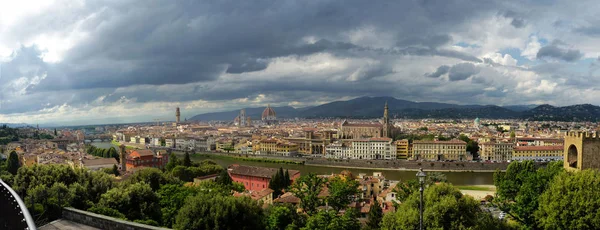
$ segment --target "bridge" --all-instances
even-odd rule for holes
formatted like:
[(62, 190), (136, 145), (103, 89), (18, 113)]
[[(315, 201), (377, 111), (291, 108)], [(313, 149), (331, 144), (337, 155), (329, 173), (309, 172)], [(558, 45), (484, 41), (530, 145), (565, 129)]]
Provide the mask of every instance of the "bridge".
[(37, 230), (36, 226), (29, 212), (24, 203), (16, 192), (2, 180), (0, 180), (0, 229), (18, 229)]
[(95, 140), (99, 140), (104, 142), (105, 141), (111, 141), (113, 137), (112, 135), (108, 134), (97, 134), (95, 135), (86, 135), (85, 137), (85, 141), (93, 142)]

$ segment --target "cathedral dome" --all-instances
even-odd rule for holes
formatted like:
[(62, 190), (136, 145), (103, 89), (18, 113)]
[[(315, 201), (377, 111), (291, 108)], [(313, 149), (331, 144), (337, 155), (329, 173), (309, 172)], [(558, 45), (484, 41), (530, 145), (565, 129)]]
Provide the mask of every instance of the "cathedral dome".
[(273, 108), (269, 107), (271, 106), (269, 104), (262, 113), (262, 120), (276, 120), (276, 114)]

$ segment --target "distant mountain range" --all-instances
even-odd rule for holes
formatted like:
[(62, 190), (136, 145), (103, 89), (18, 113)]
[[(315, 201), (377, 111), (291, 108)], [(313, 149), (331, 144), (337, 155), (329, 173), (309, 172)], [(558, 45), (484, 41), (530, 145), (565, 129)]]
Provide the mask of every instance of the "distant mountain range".
[[(557, 107), (549, 105), (514, 105), (506, 106), (484, 105), (461, 105), (431, 102), (416, 102), (398, 99), (391, 97), (362, 97), (345, 101), (336, 101), (316, 106), (302, 108), (284, 107), (273, 107), (279, 118), (378, 118), (383, 116), (384, 103), (388, 103), (390, 118), (407, 118), (418, 119), (425, 118), (458, 119), (484, 118), (493, 119), (517, 119), (551, 121), (600, 121), (600, 107), (588, 104), (575, 105), (562, 107)], [(190, 120), (232, 120), (239, 114), (239, 110), (233, 111), (208, 113), (196, 115)], [(260, 108), (246, 108), (246, 114), (254, 120), (260, 119), (264, 107)]]

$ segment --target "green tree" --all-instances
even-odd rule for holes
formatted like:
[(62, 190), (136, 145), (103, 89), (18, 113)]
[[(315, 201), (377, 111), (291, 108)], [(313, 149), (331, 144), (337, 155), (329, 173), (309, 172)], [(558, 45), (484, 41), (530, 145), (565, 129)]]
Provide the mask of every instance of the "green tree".
[(162, 186), (157, 192), (159, 199), (159, 204), (161, 208), (162, 216), (162, 222), (164, 226), (171, 228), (175, 221), (175, 218), (180, 209), (182, 208), (185, 203), (185, 201), (188, 197), (193, 196), (199, 193), (201, 190), (194, 186), (190, 187), (183, 186), (171, 184), (167, 184)]
[(178, 159), (175, 153), (171, 152), (169, 155), (169, 161), (166, 165), (165, 167), (168, 172), (172, 171), (175, 167), (179, 164)]
[(115, 176), (119, 176), (120, 174), (120, 173), (117, 166), (115, 165), (113, 165), (112, 172)]
[(556, 176), (548, 188), (539, 198), (539, 208), (535, 214), (539, 224), (539, 228), (546, 229), (600, 229), (600, 172), (592, 170), (584, 170), (584, 171), (568, 173), (564, 172)]
[(54, 130), (54, 136), (58, 136), (56, 127)]
[(161, 173), (161, 170), (154, 168), (144, 168), (134, 173), (124, 184), (133, 184), (141, 182), (144, 182), (149, 184), (153, 191), (155, 191), (159, 189), (161, 185), (170, 184), (180, 184), (180, 180), (168, 174)]
[(183, 162), (183, 166), (188, 167), (192, 166), (192, 164), (189, 153), (186, 150)]
[(303, 226), (305, 221), (303, 217), (296, 212), (294, 207), (287, 205), (273, 205), (265, 210), (265, 228), (268, 230), (281, 230), (288, 229), (286, 230), (298, 229)]
[(374, 201), (370, 208), (369, 212), (367, 216), (367, 226), (371, 229), (380, 229), (380, 224), (382, 220), (383, 216), (383, 211), (378, 201), (377, 201), (376, 197), (374, 197)]
[[(479, 202), (469, 196), (465, 196), (456, 188), (449, 184), (443, 183), (426, 187), (424, 194), (424, 225), (425, 229), (507, 229), (499, 220), (492, 224), (489, 223), (491, 214), (482, 210), (479, 206)], [(399, 205), (397, 211), (393, 213), (389, 213), (384, 216), (381, 225), (381, 229), (417, 229), (419, 225), (419, 193), (413, 193), (406, 201)], [(480, 220), (489, 220), (484, 223)]]
[(9, 156), (8, 158), (7, 165), (7, 171), (14, 175), (16, 175), (20, 166), (21, 166), (19, 160), (18, 154), (14, 151), (12, 151)]
[(301, 228), (303, 230), (360, 230), (360, 223), (358, 222), (356, 212), (353, 210), (348, 210), (347, 212), (340, 216), (337, 212), (333, 211), (320, 211), (313, 215), (308, 218), (305, 227)]
[(547, 189), (548, 185), (556, 175), (564, 170), (562, 161), (552, 162), (545, 167), (537, 169), (531, 160), (522, 162), (512, 162), (507, 168), (506, 172), (496, 172), (494, 175), (494, 183), (497, 189), (497, 199), (494, 199), (494, 204), (511, 216), (512, 218), (526, 227), (533, 228), (537, 225), (537, 220), (534, 215), (535, 212), (538, 208), (539, 204), (538, 200), (540, 195)]
[(272, 176), (269, 182), (269, 188), (273, 190), (273, 197), (280, 197), (278, 196), (282, 194), (282, 185), (281, 181), (285, 178), (282, 178), (279, 172), (279, 171)]
[(286, 169), (284, 176), (285, 187), (287, 188), (288, 187), (291, 185), (291, 180), (289, 175), (289, 171)]
[(117, 187), (110, 190), (101, 196), (98, 206), (113, 209), (125, 215), (130, 220), (161, 220), (162, 216), (158, 196), (152, 190), (149, 184), (142, 182), (129, 185), (125, 187)]
[(323, 178), (319, 177), (312, 173), (311, 173), (297, 179), (291, 187), (291, 191), (294, 195), (300, 199), (300, 206), (307, 214), (311, 215), (316, 212), (317, 207), (321, 205), (322, 201), (320, 200), (318, 196), (322, 189), (326, 181)]
[(205, 229), (264, 229), (263, 221), (264, 214), (262, 209), (257, 202), (248, 197), (238, 197), (215, 195), (199, 194), (195, 196), (188, 198), (183, 206), (177, 215), (175, 223), (173, 226), (176, 229), (184, 229), (188, 230)]
[(411, 179), (413, 180), (408, 180), (403, 182), (399, 182), (393, 190), (397, 195), (397, 199), (402, 202), (406, 200), (410, 195), (417, 191), (418, 191), (420, 186), (418, 181), (415, 179)]
[(358, 188), (359, 186), (359, 182), (351, 178), (345, 177), (332, 177), (327, 184), (329, 192), (329, 197), (327, 197), (327, 202), (335, 211), (339, 211), (347, 207), (354, 199), (359, 192)]

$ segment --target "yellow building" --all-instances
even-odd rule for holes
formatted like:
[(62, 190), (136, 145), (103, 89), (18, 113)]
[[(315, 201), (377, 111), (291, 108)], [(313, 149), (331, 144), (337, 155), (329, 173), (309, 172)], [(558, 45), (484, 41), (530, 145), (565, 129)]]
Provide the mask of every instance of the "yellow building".
[(503, 142), (487, 142), (479, 144), (480, 149), (480, 159), (487, 161), (493, 161), (504, 162), (512, 159), (513, 149), (513, 143)]
[(458, 161), (467, 160), (466, 142), (459, 140), (452, 140), (448, 141), (413, 141), (413, 155), (415, 159), (432, 160), (440, 161), (447, 160), (454, 160)]
[(25, 154), (21, 155), (21, 165), (29, 167), (37, 164), (38, 160), (37, 155), (33, 154)]
[(234, 149), (234, 145), (233, 140), (227, 139), (226, 140), (222, 140), (216, 141), (216, 151), (223, 152), (231, 151)]
[(408, 140), (406, 139), (402, 139), (404, 140), (398, 140), (394, 143), (396, 143), (397, 159), (403, 159), (405, 160), (411, 158), (412, 149), (410, 144)]
[(254, 141), (258, 143), (253, 144), (253, 149), (256, 154), (272, 155), (276, 155), (289, 156), (291, 153), (299, 151), (299, 145), (288, 141), (275, 139), (265, 139), (258, 141)]
[(515, 146), (513, 151), (512, 158), (514, 160), (522, 161), (523, 160), (548, 161), (553, 160), (563, 160), (563, 156), (564, 146)]

